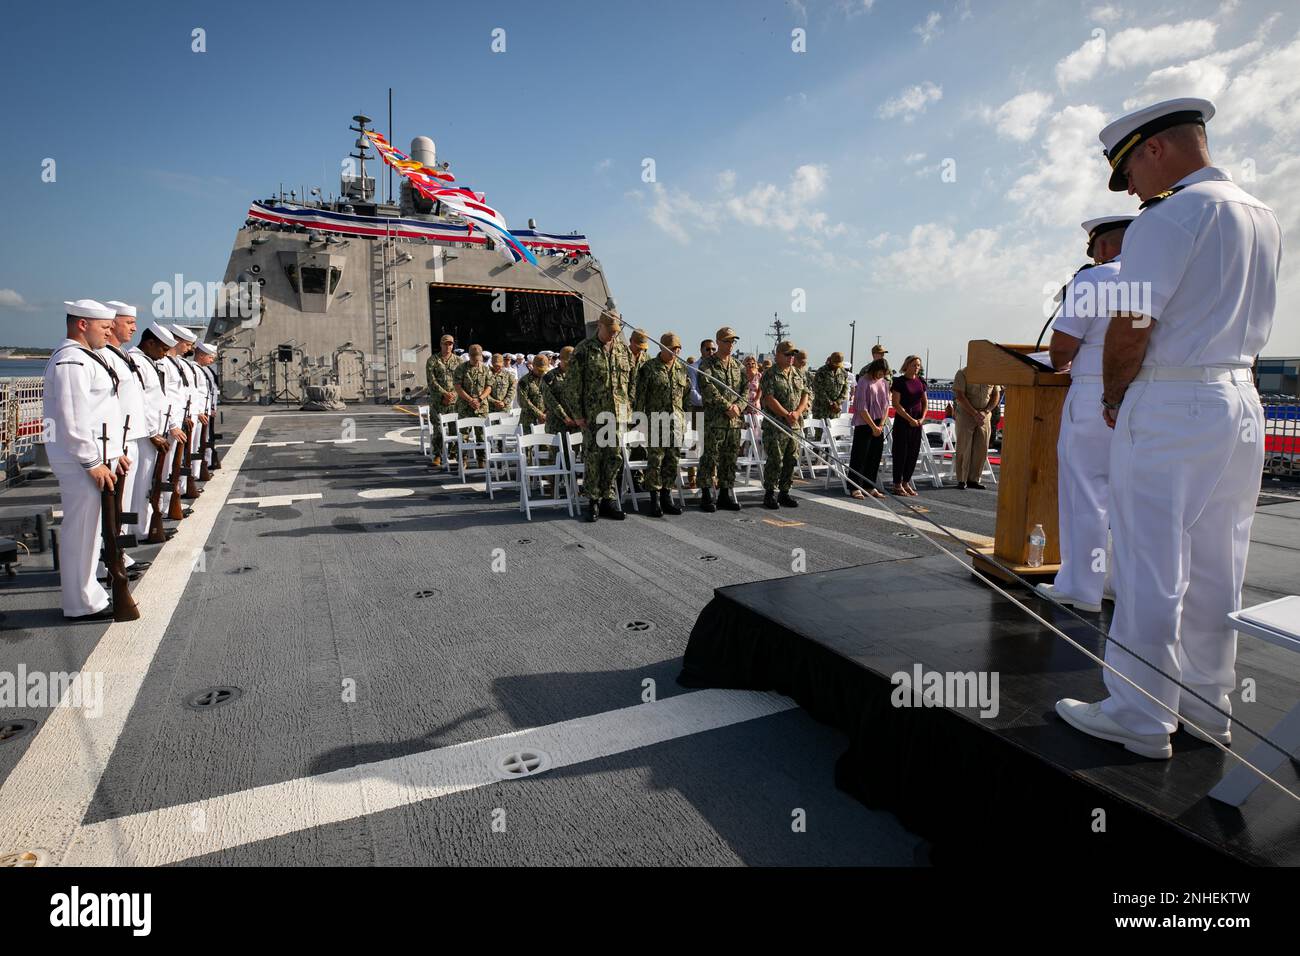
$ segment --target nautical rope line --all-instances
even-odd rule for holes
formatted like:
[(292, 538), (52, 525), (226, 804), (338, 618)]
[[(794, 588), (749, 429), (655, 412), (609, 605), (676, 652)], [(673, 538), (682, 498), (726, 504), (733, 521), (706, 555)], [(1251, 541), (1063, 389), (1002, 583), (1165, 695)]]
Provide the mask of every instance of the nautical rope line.
[[(1103, 659), (1086, 648), (1036, 611), (933, 538), (922, 536), (966, 572), (972, 574), (1044, 627), (1163, 709), (1169, 711), (1176, 720), (1201, 732), (1205, 740), (1300, 804), (1300, 796), (1252, 762), (1221, 743), (1208, 732), (1190, 721)], [(1085, 619), (1049, 594), (1040, 593), (1033, 584), (991, 555), (986, 557), (1008, 576), (1134, 658), (1248, 733), (1290, 759), (1294, 759), (1289, 751), (1221, 708), (1124, 645), (1096, 624)], [(871, 489), (878, 489), (877, 485), (835, 459), (823, 456), (810, 445), (809, 452), (825, 466), (855, 488), (868, 491), (858, 479)], [(900, 501), (900, 505), (933, 526), (964, 550), (967, 544), (958, 536), (923, 510), (913, 507), (910, 502)], [(760, 403), (759, 413), (765, 421), (798, 443), (807, 444), (806, 437), (793, 431), (762, 408)], [(610, 306), (598, 302), (556, 276), (548, 276), (603, 312), (608, 311)], [(734, 396), (742, 406), (749, 404), (747, 399), (702, 369), (696, 368), (697, 375), (705, 375), (720, 388)], [(683, 358), (669, 350), (675, 360), (690, 368)], [(878, 504), (885, 513), (895, 517), (887, 506)], [(886, 500), (868, 496), (868, 501), (879, 502)]]

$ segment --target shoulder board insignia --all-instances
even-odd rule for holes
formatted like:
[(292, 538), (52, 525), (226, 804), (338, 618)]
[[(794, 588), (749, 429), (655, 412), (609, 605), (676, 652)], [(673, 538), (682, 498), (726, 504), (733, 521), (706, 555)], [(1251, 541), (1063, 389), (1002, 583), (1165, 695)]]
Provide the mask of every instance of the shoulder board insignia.
[(71, 365), (84, 366), (84, 362), (74, 361), (61, 361), (56, 363), (55, 362), (56, 366)]
[(1185, 188), (1185, 185), (1180, 185), (1160, 193), (1148, 199), (1140, 204), (1139, 209), (1140, 211), (1159, 203)]

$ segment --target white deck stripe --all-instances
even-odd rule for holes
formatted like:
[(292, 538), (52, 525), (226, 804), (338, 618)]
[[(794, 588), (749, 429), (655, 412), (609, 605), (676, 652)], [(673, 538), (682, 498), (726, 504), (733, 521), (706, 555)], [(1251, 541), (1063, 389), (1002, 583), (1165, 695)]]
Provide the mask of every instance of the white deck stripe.
[[(933, 525), (923, 520), (897, 514), (885, 510), (888, 506), (875, 506), (855, 504), (853, 500), (814, 495), (792, 488), (792, 494), (799, 499), (853, 512), (880, 520), (900, 524), (918, 531), (923, 531), (936, 535), (940, 533)], [(970, 545), (981, 547), (993, 546), (995, 539), (973, 532), (954, 528), (944, 524), (955, 536)]]
[(181, 523), (174, 538), (164, 544), (151, 569), (131, 592), (142, 614), (138, 621), (110, 623), (82, 668), (84, 674), (103, 674), (103, 713), (96, 718), (87, 717), (84, 708), (52, 707), (24, 754), (0, 788), (0, 853), (30, 847), (48, 849), (56, 862), (62, 859), (85, 815), (134, 704), (151, 663), (183, 595), (197, 555), (206, 542), (263, 418), (257, 415), (249, 420), (222, 465), (205, 487), (203, 497), (192, 503), (193, 514)]
[(595, 715), (307, 777), (92, 824), (82, 828), (63, 863), (84, 866), (162, 865), (502, 782), (494, 768), (503, 753), (539, 748), (551, 757), (550, 769), (573, 765), (787, 711), (797, 706), (791, 699), (768, 693), (726, 690), (705, 690)]
[(239, 504), (250, 504), (260, 507), (287, 506), (297, 501), (321, 499), (322, 493), (309, 493), (307, 494), (290, 494), (270, 496), (228, 499), (225, 503), (230, 505)]

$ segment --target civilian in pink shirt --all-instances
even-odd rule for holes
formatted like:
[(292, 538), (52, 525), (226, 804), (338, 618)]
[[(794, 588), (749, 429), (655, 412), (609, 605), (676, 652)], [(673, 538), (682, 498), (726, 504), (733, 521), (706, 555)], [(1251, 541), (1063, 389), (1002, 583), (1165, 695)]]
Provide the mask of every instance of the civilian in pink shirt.
[[(867, 485), (871, 496), (879, 498), (885, 497), (878, 487), (879, 470), (883, 452), (883, 434), (890, 404), (889, 366), (885, 359), (877, 359), (867, 365), (858, 378), (850, 406), (854, 428), (850, 460), (851, 478), (859, 484)], [(850, 493), (852, 497), (860, 499), (867, 497), (861, 489), (853, 488)]]

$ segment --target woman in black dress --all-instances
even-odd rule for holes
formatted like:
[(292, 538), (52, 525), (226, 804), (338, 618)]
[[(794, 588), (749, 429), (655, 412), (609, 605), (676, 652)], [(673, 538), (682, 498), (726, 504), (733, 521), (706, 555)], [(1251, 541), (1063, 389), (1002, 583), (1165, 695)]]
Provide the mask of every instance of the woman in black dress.
[(918, 492), (911, 481), (919, 454), (923, 423), (927, 406), (926, 381), (918, 375), (922, 364), (919, 356), (911, 355), (904, 360), (900, 374), (891, 382), (890, 399), (894, 414), (892, 437), (892, 451), (894, 479), (891, 491), (897, 495), (917, 496)]

